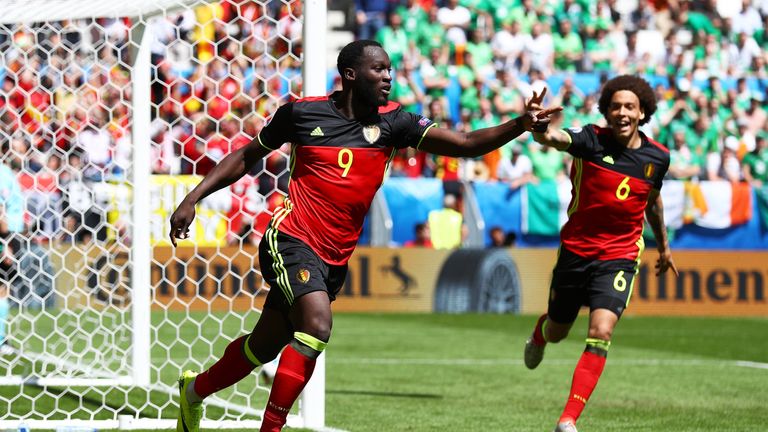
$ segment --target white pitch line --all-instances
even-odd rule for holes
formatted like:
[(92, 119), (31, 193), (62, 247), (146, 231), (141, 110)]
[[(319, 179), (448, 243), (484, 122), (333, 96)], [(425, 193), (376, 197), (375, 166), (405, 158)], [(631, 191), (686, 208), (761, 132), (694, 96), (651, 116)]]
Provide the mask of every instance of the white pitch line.
[[(328, 358), (328, 363), (348, 364), (395, 365), (468, 366), (519, 366), (523, 365), (522, 359), (434, 359), (422, 358), (418, 359), (386, 358), (338, 358), (334, 359)], [(610, 359), (609, 364), (648, 366), (706, 366), (710, 367), (717, 366), (722, 367), (733, 366), (763, 369), (768, 369), (768, 363), (763, 363), (747, 361), (741, 361), (694, 359)], [(565, 365), (574, 364), (577, 359), (547, 359), (546, 364)]]
[(762, 369), (768, 369), (768, 363), (763, 363), (748, 361), (735, 361), (735, 365), (741, 367), (753, 368)]

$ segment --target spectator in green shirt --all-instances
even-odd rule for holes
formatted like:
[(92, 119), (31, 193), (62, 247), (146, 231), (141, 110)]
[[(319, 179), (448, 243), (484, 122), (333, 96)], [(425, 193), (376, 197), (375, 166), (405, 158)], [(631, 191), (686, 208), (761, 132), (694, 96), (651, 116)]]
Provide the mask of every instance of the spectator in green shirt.
[(608, 33), (606, 29), (602, 28), (598, 28), (596, 32), (596, 39), (587, 39), (586, 49), (587, 53), (588, 63), (593, 71), (600, 72), (608, 72), (615, 68), (611, 63), (616, 57), (616, 47), (611, 39), (607, 37)]
[(754, 150), (744, 156), (743, 162), (744, 178), (751, 183), (757, 186), (762, 186), (768, 182), (768, 136), (761, 134), (756, 137), (756, 146)]
[(545, 146), (539, 145), (530, 147), (531, 151), (529, 156), (533, 166), (533, 171), (534, 177), (540, 181), (553, 180), (557, 180), (565, 176), (564, 170), (565, 168), (563, 153), (550, 146)]
[[(483, 80), (473, 75), (468, 78), (469, 79), (462, 80), (462, 91), (459, 100), (461, 109), (466, 109), (476, 113), (480, 108), (480, 100), (489, 96)], [(460, 68), (465, 71), (468, 69), (465, 65)], [(464, 85), (468, 85), (465, 88)]]
[(701, 175), (703, 163), (704, 159), (689, 147), (685, 128), (679, 128), (673, 132), (672, 144), (670, 148), (670, 165), (667, 173), (673, 178), (679, 180), (689, 180), (694, 177), (697, 177)]
[(419, 33), (417, 46), (421, 51), (422, 55), (429, 56), (431, 52), (434, 48), (443, 49), (448, 49), (445, 31), (441, 23), (437, 20), (438, 8), (435, 6), (428, 11), (428, 18), (427, 22), (422, 24), (419, 30)]
[(571, 22), (567, 20), (562, 20), (559, 26), (559, 32), (553, 36), (554, 52), (554, 61), (555, 69), (561, 71), (574, 72), (581, 69), (581, 62), (583, 58), (584, 50), (583, 44), (580, 37), (576, 33), (572, 31), (572, 26)]
[(408, 38), (406, 32), (402, 26), (402, 18), (399, 14), (392, 12), (388, 14), (389, 25), (381, 28), (376, 35), (375, 40), (380, 43), (387, 52), (393, 65), (399, 65), (403, 60), (404, 54), (408, 48)]
[(390, 99), (401, 104), (404, 110), (421, 115), (421, 107), (424, 101), (424, 94), (421, 88), (416, 82), (414, 78), (414, 67), (412, 61), (403, 61), (401, 70), (400, 68), (395, 75), (392, 85), (392, 90), (390, 95)]
[(582, 23), (582, 19), (584, 15), (584, 10), (581, 5), (574, 0), (566, 0), (562, 1), (558, 1), (555, 9), (554, 16), (555, 22), (570, 21), (575, 27), (579, 28)]
[(563, 121), (564, 124), (571, 124), (574, 126), (584, 126), (589, 124), (593, 124), (603, 126), (605, 125), (605, 120), (603, 116), (597, 108), (597, 101), (595, 95), (590, 94), (585, 96), (583, 102), (574, 115), (571, 122), (568, 122), (565, 118)]
[(445, 96), (445, 92), (450, 83), (448, 72), (447, 62), (444, 51), (441, 48), (435, 47), (430, 50), (429, 59), (422, 62), (420, 69), (420, 74), (427, 93), (431, 98), (436, 98), (443, 99)]
[(538, 16), (534, 9), (534, 5), (533, 0), (523, 0), (522, 7), (516, 7), (511, 10), (506, 19), (510, 21), (514, 21), (519, 22), (523, 33), (530, 33), (534, 25), (539, 22)]
[(395, 10), (397, 14), (401, 17), (403, 26), (409, 40), (418, 43), (421, 28), (429, 23), (429, 18), (427, 12), (423, 9), (418, 0), (407, 0), (405, 5), (398, 6)]
[(516, 77), (514, 73), (497, 70), (497, 79), (494, 84), (494, 97), (493, 101), (494, 109), (501, 115), (516, 115), (522, 113), (524, 106), (524, 97), (518, 89), (518, 85)]
[(707, 153), (719, 151), (720, 130), (714, 127), (711, 123), (709, 118), (705, 115), (700, 115), (694, 124), (693, 129), (685, 129), (687, 133), (686, 138), (687, 141), (694, 144), (692, 147), (697, 156), (703, 160)]
[(466, 52), (471, 55), (471, 65), (474, 71), (480, 75), (483, 79), (492, 77), (495, 71), (493, 64), (493, 51), (490, 44), (485, 36), (483, 31), (477, 29), (469, 31), (470, 37), (466, 47)]

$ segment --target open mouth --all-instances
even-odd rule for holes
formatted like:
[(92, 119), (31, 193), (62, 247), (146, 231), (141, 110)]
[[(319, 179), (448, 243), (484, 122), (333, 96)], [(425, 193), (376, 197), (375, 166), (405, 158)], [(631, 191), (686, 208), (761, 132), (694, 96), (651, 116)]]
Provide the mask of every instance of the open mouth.
[(615, 129), (619, 130), (620, 131), (627, 131), (631, 129), (631, 123), (627, 122), (616, 122), (615, 125)]

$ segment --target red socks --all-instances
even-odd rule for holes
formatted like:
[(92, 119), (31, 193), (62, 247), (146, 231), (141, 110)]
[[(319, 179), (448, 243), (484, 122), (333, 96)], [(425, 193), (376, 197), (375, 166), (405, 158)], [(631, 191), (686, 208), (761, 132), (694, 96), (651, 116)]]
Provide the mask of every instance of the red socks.
[(213, 365), (206, 371), (201, 373), (195, 378), (194, 385), (194, 390), (202, 399), (220, 390), (235, 384), (253, 371), (257, 365), (248, 360), (244, 351), (244, 345), (247, 335), (245, 335), (231, 342), (226, 348), (223, 356)]
[(305, 356), (289, 344), (282, 353), (262, 422), (260, 432), (275, 432), (280, 431), (286, 422), (289, 411), (309, 380), (315, 367), (316, 359)]
[(543, 327), (545, 322), (547, 318), (547, 314), (542, 314), (539, 318), (536, 324), (533, 334), (532, 338), (534, 344), (541, 346), (547, 344), (546, 339), (543, 332)]
[(563, 422), (569, 420), (576, 421), (584, 409), (585, 405), (596, 385), (604, 368), (606, 361), (606, 357), (588, 351), (584, 351), (575, 369), (569, 398), (561, 416), (559, 422)]

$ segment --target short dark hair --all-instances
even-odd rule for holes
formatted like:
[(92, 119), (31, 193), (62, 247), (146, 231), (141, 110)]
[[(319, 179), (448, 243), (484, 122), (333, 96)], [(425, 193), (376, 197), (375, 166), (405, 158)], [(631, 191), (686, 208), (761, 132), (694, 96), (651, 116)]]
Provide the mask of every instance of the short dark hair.
[(365, 48), (370, 46), (383, 48), (381, 44), (373, 40), (356, 40), (346, 45), (339, 53), (337, 60), (337, 69), (343, 80), (343, 70), (347, 68), (354, 68), (358, 67), (363, 56)]
[(599, 110), (603, 116), (607, 115), (613, 95), (618, 91), (626, 90), (635, 94), (638, 98), (642, 109), (646, 117), (639, 121), (640, 126), (650, 121), (651, 117), (655, 112), (657, 108), (656, 97), (654, 92), (649, 83), (641, 77), (633, 75), (622, 75), (611, 79), (604, 84), (598, 103)]

